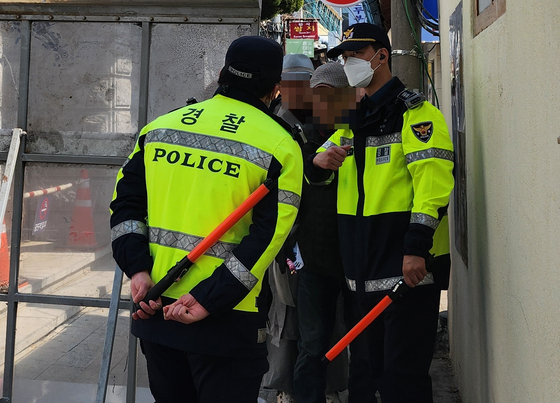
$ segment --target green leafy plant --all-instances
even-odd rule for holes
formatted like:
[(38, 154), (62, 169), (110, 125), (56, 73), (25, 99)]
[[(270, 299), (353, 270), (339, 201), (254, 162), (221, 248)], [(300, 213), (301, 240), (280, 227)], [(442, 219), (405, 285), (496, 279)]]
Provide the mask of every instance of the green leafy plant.
[(278, 14), (291, 13), (298, 11), (304, 5), (304, 0), (262, 0), (262, 5), (261, 20), (267, 20), (272, 18)]

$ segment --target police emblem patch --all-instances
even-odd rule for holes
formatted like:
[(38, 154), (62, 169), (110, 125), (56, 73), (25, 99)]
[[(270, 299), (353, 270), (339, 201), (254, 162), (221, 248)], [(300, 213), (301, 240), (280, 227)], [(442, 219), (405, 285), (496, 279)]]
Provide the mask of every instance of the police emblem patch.
[(352, 29), (346, 30), (343, 34), (343, 40), (351, 39), (353, 36), (353, 32), (354, 28), (350, 28)]
[(416, 138), (425, 143), (427, 143), (430, 139), (432, 135), (433, 131), (433, 123), (431, 122), (423, 122), (411, 126), (412, 131)]

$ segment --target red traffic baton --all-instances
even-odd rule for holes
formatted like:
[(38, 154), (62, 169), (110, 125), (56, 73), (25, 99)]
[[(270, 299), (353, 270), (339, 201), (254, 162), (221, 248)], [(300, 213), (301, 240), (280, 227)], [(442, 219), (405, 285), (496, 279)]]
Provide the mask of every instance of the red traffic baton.
[(387, 295), (363, 318), (338, 342), (325, 354), (323, 361), (328, 362), (332, 361), (368, 326), (395, 300), (403, 296), (403, 295), (409, 288), (409, 287), (402, 278), (393, 288), (391, 292)]
[[(199, 257), (201, 256), (230, 229), (267, 194), (276, 186), (276, 180), (268, 178), (257, 189), (205, 238), (187, 255), (173, 266), (161, 280), (150, 289), (142, 301), (149, 305), (150, 300), (156, 300), (175, 282), (180, 280), (192, 266)], [(141, 309), (138, 303), (133, 306), (135, 311)]]

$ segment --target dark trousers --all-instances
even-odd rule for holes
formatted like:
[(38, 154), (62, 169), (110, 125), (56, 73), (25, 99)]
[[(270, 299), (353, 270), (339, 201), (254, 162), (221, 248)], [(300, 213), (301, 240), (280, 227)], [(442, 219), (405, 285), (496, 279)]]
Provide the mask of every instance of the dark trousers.
[[(298, 344), (299, 351), (294, 370), (294, 380), (293, 384), (295, 400), (299, 403), (324, 403), (327, 379), (326, 366), (321, 360), (330, 347), (334, 328), (335, 328), (337, 305), (341, 291), (345, 294), (350, 292), (347, 288), (342, 277), (338, 279), (308, 271), (304, 268), (298, 272), (298, 284), (297, 305), (299, 321), (299, 328), (300, 338)], [(330, 365), (341, 365), (337, 361), (344, 357), (337, 357)], [(347, 306), (345, 299), (345, 311)]]
[[(384, 403), (432, 403), (432, 384), (429, 370), (433, 355), (439, 310), (440, 290), (432, 286), (423, 286), (411, 291), (401, 299), (394, 302), (372, 323), (357, 340), (356, 351), (351, 350), (350, 368), (349, 403), (376, 402), (372, 395), (378, 390)], [(363, 367), (357, 372), (354, 367), (354, 355), (360, 355), (358, 365), (363, 365), (362, 354), (367, 354), (371, 377), (363, 377)], [(373, 307), (381, 298), (369, 301), (368, 308)], [(363, 315), (367, 314), (367, 310), (361, 310)]]
[(220, 357), (189, 353), (146, 341), (141, 339), (142, 351), (146, 357), (150, 390), (155, 399), (156, 403), (255, 403), (258, 397), (262, 376), (268, 369), (268, 363), (266, 357)]

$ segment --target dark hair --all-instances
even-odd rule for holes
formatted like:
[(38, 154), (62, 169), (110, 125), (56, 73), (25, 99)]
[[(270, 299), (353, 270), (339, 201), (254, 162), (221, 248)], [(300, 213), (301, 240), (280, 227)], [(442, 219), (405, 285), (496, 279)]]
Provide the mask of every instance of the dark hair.
[(277, 83), (276, 80), (266, 79), (259, 80), (253, 79), (249, 80), (238, 77), (232, 74), (224, 68), (220, 73), (218, 84), (223, 85), (228, 85), (231, 87), (237, 88), (249, 93), (260, 99), (271, 93)]

